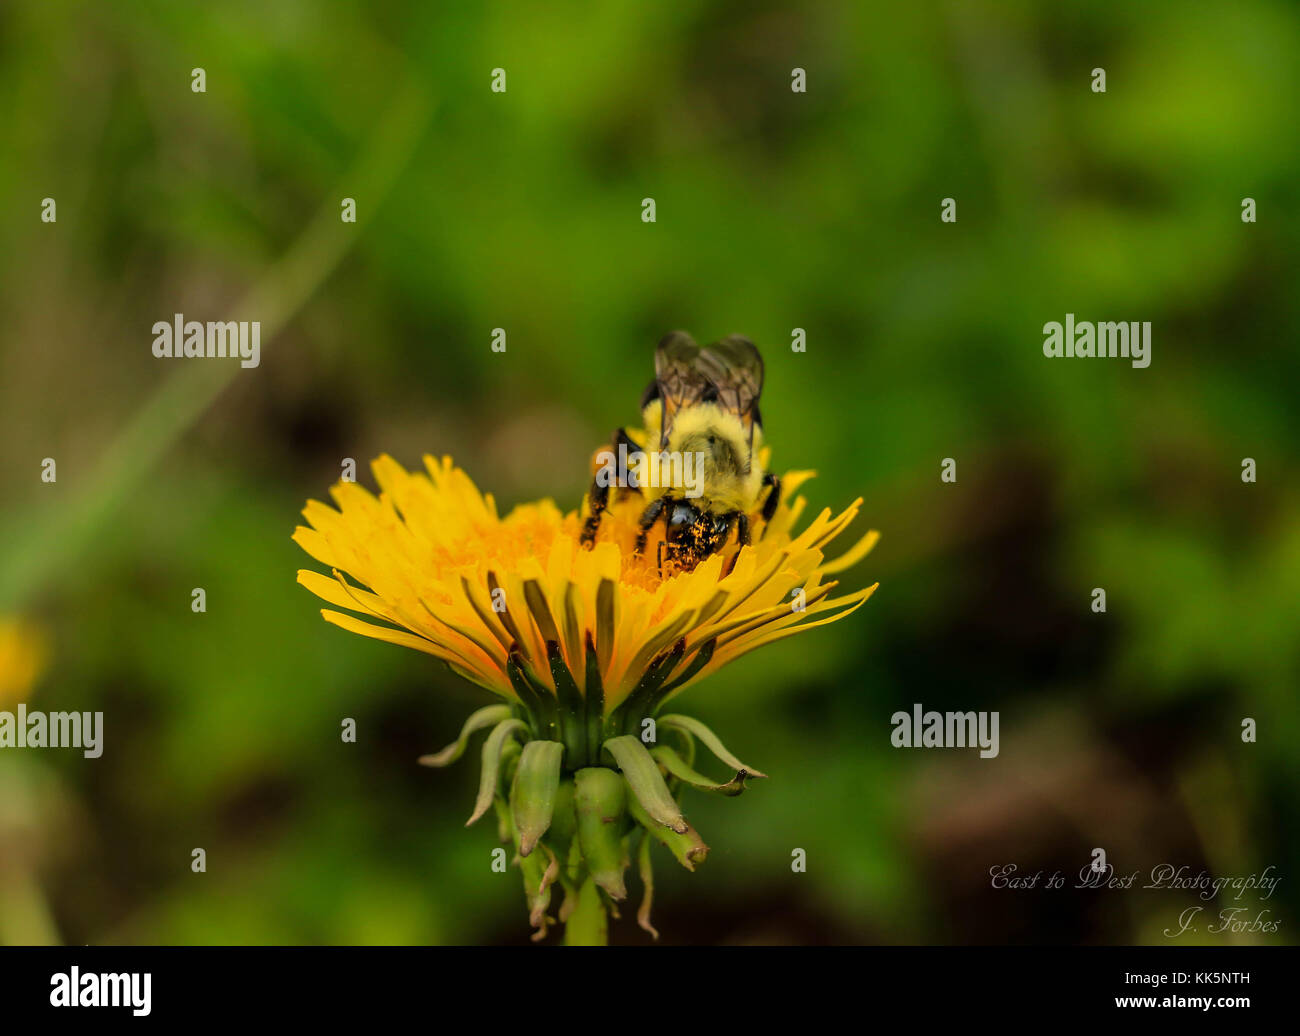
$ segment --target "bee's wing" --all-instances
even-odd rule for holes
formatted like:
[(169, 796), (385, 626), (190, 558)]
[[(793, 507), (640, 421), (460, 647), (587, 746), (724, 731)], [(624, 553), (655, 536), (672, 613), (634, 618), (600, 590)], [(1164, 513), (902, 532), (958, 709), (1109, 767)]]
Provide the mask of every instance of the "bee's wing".
[(731, 335), (701, 350), (697, 362), (698, 368), (708, 380), (716, 392), (719, 405), (740, 417), (749, 432), (752, 444), (753, 426), (758, 419), (758, 403), (764, 379), (764, 365), (758, 350), (750, 340), (739, 335)]
[(699, 367), (700, 349), (688, 334), (678, 331), (666, 335), (658, 344), (655, 355), (656, 388), (658, 397), (662, 400), (661, 447), (666, 445), (674, 416), (683, 407), (699, 402), (710, 389), (710, 381)]

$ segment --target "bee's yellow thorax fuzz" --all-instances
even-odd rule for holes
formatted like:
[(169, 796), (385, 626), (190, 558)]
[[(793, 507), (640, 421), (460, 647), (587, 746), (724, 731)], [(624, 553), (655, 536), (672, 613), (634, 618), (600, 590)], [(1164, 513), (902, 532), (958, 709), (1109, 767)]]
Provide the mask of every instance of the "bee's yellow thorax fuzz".
[[(748, 431), (737, 415), (712, 402), (683, 406), (674, 416), (665, 450), (676, 456), (690, 455), (694, 467), (679, 470), (698, 470), (704, 487), (700, 503), (717, 512), (738, 511), (749, 513), (755, 509), (761, 492), (764, 469), (760, 459), (763, 444), (761, 430), (755, 427), (752, 448)], [(659, 452), (662, 405), (661, 400), (652, 400), (643, 410), (644, 437), (641, 447), (650, 453)], [(681, 498), (686, 487), (672, 477), (655, 479), (656, 484), (643, 489), (649, 498), (670, 494)], [(680, 469), (655, 464), (656, 474)]]

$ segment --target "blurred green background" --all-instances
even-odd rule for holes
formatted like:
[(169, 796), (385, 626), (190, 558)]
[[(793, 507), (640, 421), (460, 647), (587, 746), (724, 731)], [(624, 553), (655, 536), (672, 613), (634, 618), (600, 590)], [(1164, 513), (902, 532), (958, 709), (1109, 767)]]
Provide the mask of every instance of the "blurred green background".
[[(0, 6), (0, 422), (0, 610), (42, 623), (52, 656), (29, 706), (105, 712), (104, 757), (33, 751), (0, 757), (0, 874), (33, 876), (66, 943), (525, 943), (529, 931), (517, 872), (492, 874), (490, 824), (466, 830), (477, 766), (429, 772), (415, 758), (448, 742), (483, 696), (422, 656), (330, 628), (293, 575), (311, 561), (288, 539), (305, 500), (384, 451), (409, 465), (448, 452), (505, 505), (544, 495), (577, 506), (594, 446), (634, 415), (659, 335), (683, 327), (702, 341), (741, 331), (764, 347), (768, 374), (763, 410), (777, 470), (814, 466), (813, 508), (866, 498), (861, 524), (884, 538), (845, 584), (882, 587), (851, 620), (752, 654), (680, 701), (772, 776), (738, 801), (688, 797), (685, 808), (714, 851), (695, 875), (659, 855), (656, 923), (666, 943), (1160, 943), (1193, 893), (991, 890), (989, 866), (1077, 873), (1101, 846), (1121, 874), (1168, 862), (1231, 877), (1274, 866), (1283, 883), (1267, 903), (1279, 933), (1184, 936), (1179, 942), (1293, 942), (1297, 914), (1300, 537), (1297, 394), (1300, 12), (1283, 3), (664, 3), (660, 4), (156, 3), (11, 2)], [(150, 326), (173, 315), (263, 321), (262, 366), (155, 360)], [(890, 715), (912, 706), (1001, 711), (1001, 755), (891, 749)], [(1043, 323), (1078, 318), (1152, 321), (1153, 363), (1043, 358)], [(612, 941), (647, 942), (627, 911)], [(341, 718), (358, 719), (358, 744), (340, 743)], [(356, 198), (359, 223), (339, 222), (341, 198)], [(958, 460), (957, 484), (939, 482), (942, 458)], [(1107, 589), (1108, 613), (1090, 611), (1092, 587)], [(1258, 483), (1240, 481), (1242, 457), (1258, 461)], [(57, 224), (40, 222), (42, 198), (57, 199)], [(190, 872), (193, 847), (207, 849), (208, 873)], [(957, 199), (957, 223), (939, 221), (942, 198)], [(792, 68), (807, 69), (807, 94), (790, 91)], [(1258, 743), (1240, 741), (1245, 716), (1258, 720)], [(641, 198), (657, 200), (657, 223), (641, 222)], [(1242, 198), (1257, 200), (1258, 223), (1241, 222)], [(207, 93), (190, 91), (192, 67), (206, 69)], [(192, 588), (206, 588), (207, 613), (190, 611)], [(807, 850), (807, 874), (791, 873), (792, 849)], [(494, 327), (508, 330), (508, 352), (490, 351)], [(44, 457), (57, 459), (57, 483), (40, 482)], [(1090, 90), (1092, 68), (1107, 69), (1107, 93)], [(790, 351), (792, 328), (807, 330), (807, 353)]]

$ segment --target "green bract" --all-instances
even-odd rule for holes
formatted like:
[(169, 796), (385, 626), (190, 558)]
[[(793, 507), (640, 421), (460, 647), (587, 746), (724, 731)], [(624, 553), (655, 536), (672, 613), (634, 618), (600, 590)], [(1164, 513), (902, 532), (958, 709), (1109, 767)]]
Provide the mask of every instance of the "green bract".
[[(587, 695), (583, 697), (558, 651), (547, 651), (557, 694), (540, 685), (519, 657), (512, 655), (509, 672), (521, 704), (488, 706), (470, 715), (457, 740), (441, 752), (420, 758), (425, 765), (445, 766), (462, 756), (473, 733), (491, 728), (483, 745), (479, 792), (469, 824), (496, 806), (502, 840), (513, 843), (536, 940), (544, 937), (552, 923), (564, 923), (566, 944), (603, 944), (607, 939), (608, 916), (627, 895), (625, 874), (635, 853), (644, 894), (637, 916), (639, 925), (657, 939), (650, 917), (653, 882), (650, 842), (659, 841), (689, 871), (704, 860), (710, 850), (684, 816), (676, 796), (684, 785), (731, 796), (744, 792), (746, 780), (766, 776), (736, 759), (709, 728), (693, 718), (674, 714), (655, 718), (664, 681), (655, 677), (672, 669), (674, 653), (681, 655), (681, 641), (649, 665), (645, 681), (621, 707), (605, 717), (597, 668), (587, 667)], [(734, 773), (728, 780), (719, 783), (694, 770), (697, 739)], [(672, 731), (681, 749), (655, 743), (653, 731)], [(557, 911), (551, 912), (553, 886), (559, 884), (564, 894)]]

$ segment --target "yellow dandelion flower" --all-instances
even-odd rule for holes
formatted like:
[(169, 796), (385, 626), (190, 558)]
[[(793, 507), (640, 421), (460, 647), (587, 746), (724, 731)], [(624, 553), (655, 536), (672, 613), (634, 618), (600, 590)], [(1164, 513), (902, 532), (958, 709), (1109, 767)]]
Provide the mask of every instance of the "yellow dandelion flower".
[(501, 518), (491, 494), (482, 494), (466, 473), (447, 459), (426, 458), (427, 472), (410, 472), (386, 455), (372, 465), (381, 492), (377, 497), (357, 483), (341, 482), (331, 490), (337, 509), (313, 500), (302, 511), (310, 527), (298, 527), (293, 539), (333, 575), (303, 569), (298, 581), (326, 602), (355, 614), (326, 609), (323, 617), (347, 630), (420, 650), (441, 659), (460, 675), (512, 702), (521, 698), (510, 672), (512, 660), (552, 694), (558, 693), (550, 659), (557, 651), (585, 695), (589, 673), (588, 646), (593, 646), (607, 715), (628, 700), (656, 661), (672, 667), (662, 673), (668, 698), (734, 659), (768, 643), (842, 618), (864, 603), (877, 586), (836, 597), (827, 578), (853, 565), (873, 547), (879, 535), (872, 530), (837, 560), (826, 562), (822, 551), (857, 515), (860, 499), (836, 516), (827, 509), (796, 535), (793, 530), (806, 504), (796, 491), (813, 473), (795, 472), (785, 475), (786, 499), (756, 542), (741, 549), (728, 573), (730, 555), (715, 554), (690, 571), (664, 575), (657, 568), (653, 550), (634, 555), (639, 506), (633, 499), (611, 506), (594, 549), (581, 547), (579, 514), (562, 512), (550, 501), (520, 505)]
[(19, 702), (29, 692), (44, 669), (47, 657), (47, 645), (45, 636), (38, 628), (26, 621), (10, 617), (0, 616), (0, 707)]
[[(410, 472), (386, 455), (372, 463), (379, 494), (347, 481), (331, 488), (335, 507), (311, 500), (293, 539), (331, 572), (299, 571), (298, 582), (331, 605), (322, 616), (346, 630), (423, 651), (504, 700), (471, 715), (456, 743), (420, 761), (441, 766), (461, 756), (472, 733), (490, 726), (473, 822), (496, 805), (502, 836), (515, 844), (534, 925), (545, 935), (551, 885), (558, 883), (566, 893), (559, 915), (571, 941), (603, 942), (604, 899), (622, 899), (632, 835), (645, 829), (637, 860), (647, 896), (638, 920), (651, 933), (649, 839), (659, 840), (690, 870), (709, 850), (683, 816), (673, 794), (683, 784), (729, 796), (763, 773), (736, 760), (708, 728), (690, 717), (660, 713), (664, 703), (729, 662), (768, 643), (844, 618), (868, 600), (877, 585), (836, 596), (834, 576), (863, 558), (879, 537), (873, 530), (830, 562), (823, 552), (854, 521), (861, 499), (837, 514), (826, 509), (798, 532), (806, 501), (796, 493), (812, 472), (793, 472), (783, 477), (784, 499), (750, 544), (711, 555), (689, 570), (661, 569), (654, 548), (635, 551), (642, 502), (635, 493), (613, 494), (594, 546), (582, 546), (582, 517), (547, 500), (518, 506), (505, 515), (450, 458), (425, 458), (425, 472)], [(713, 781), (694, 770), (696, 738), (734, 772), (728, 781)], [(649, 718), (667, 733), (662, 744), (646, 727)]]

